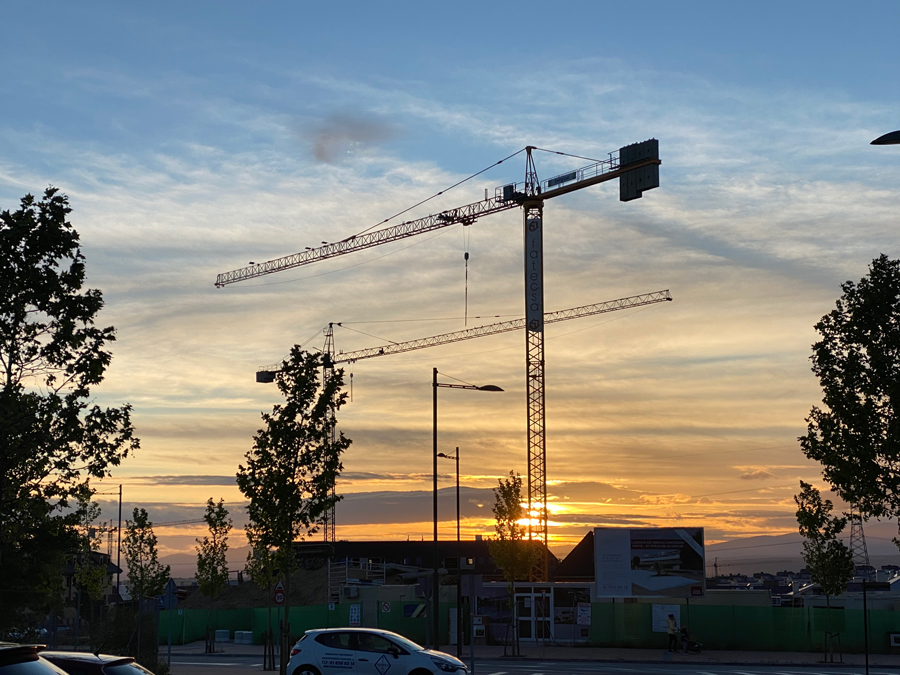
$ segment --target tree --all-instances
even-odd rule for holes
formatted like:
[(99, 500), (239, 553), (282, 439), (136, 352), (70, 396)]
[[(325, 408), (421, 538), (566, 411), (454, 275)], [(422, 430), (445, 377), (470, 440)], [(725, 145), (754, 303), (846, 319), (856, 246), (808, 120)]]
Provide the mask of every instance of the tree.
[(263, 661), (263, 671), (275, 670), (274, 659), (274, 637), (272, 617), (272, 590), (279, 573), (278, 551), (271, 549), (260, 543), (263, 537), (258, 533), (251, 522), (244, 528), (250, 547), (245, 565), (245, 571), (257, 586), (266, 589), (268, 617), (268, 628), (265, 634)]
[(105, 559), (99, 560), (94, 558), (94, 553), (99, 551), (103, 542), (103, 529), (96, 526), (95, 521), (99, 518), (101, 511), (100, 506), (94, 501), (80, 501), (77, 510), (81, 519), (79, 529), (81, 536), (79, 550), (73, 555), (73, 563), (74, 581), (79, 592), (86, 593), (89, 604), (89, 617), (93, 625), (97, 603), (102, 600), (108, 583), (108, 571)]
[(123, 546), (125, 562), (128, 569), (128, 591), (134, 597), (140, 598), (161, 595), (170, 574), (170, 566), (161, 564), (158, 559), (157, 538), (153, 530), (153, 525), (146, 510), (135, 508), (133, 512), (133, 519), (126, 521), (126, 531), (123, 540)]
[(66, 219), (71, 210), (67, 198), (51, 186), (39, 201), (29, 194), (21, 200), (19, 210), (0, 212), (0, 449), (0, 587), (4, 608), (0, 622), (17, 621), (17, 611), (35, 600), (33, 589), (46, 589), (45, 601), (52, 602), (60, 593), (61, 564), (78, 546), (78, 513), (69, 504), (93, 493), (89, 480), (109, 476), (112, 468), (139, 446), (130, 419), (131, 405), (107, 409), (92, 404), (92, 388), (101, 382), (112, 358), (107, 346), (116, 339), (113, 327), (99, 328), (94, 322), (104, 303), (99, 290), (82, 288), (85, 277), (85, 260), (80, 249), (78, 233)]
[(208, 526), (209, 534), (197, 540), (197, 578), (199, 589), (207, 598), (214, 598), (219, 596), (228, 584), (229, 573), (226, 555), (228, 548), (227, 537), (233, 525), (222, 498), (216, 505), (210, 497), (207, 502), (204, 519)]
[[(248, 511), (254, 539), (251, 543), (255, 550), (277, 550), (282, 552), (281, 560), (286, 577), (288, 596), (293, 568), (292, 545), (294, 541), (316, 533), (322, 520), (339, 498), (332, 489), (342, 468), (341, 455), (352, 442), (341, 433), (336, 435), (336, 414), (348, 396), (340, 390), (343, 384), (343, 370), (330, 370), (320, 385), (319, 375), (323, 355), (305, 352), (295, 345), (277, 373), (274, 381), (286, 402), (274, 406), (271, 414), (261, 414), (265, 427), (256, 433), (252, 449), (245, 455), (246, 465), (238, 465), (237, 486), (249, 500)], [(289, 601), (286, 599), (283, 640), (287, 638)], [(282, 672), (287, 663), (282, 659)]]
[(501, 569), (509, 587), (510, 608), (515, 639), (514, 646), (515, 654), (519, 654), (519, 643), (517, 613), (515, 598), (514, 582), (528, 578), (541, 553), (540, 547), (524, 539), (526, 529), (522, 522), (527, 516), (525, 508), (522, 503), (522, 480), (520, 474), (510, 471), (508, 479), (498, 479), (498, 486), (494, 488), (495, 503), (492, 508), (495, 518), (496, 539), (489, 539), (488, 543), (489, 551), (496, 565)]
[(830, 609), (830, 597), (844, 592), (854, 572), (853, 556), (849, 548), (837, 538), (846, 525), (847, 518), (831, 516), (833, 506), (830, 500), (823, 500), (818, 489), (810, 484), (800, 481), (801, 493), (793, 497), (798, 507), (796, 514), (799, 527), (799, 532), (804, 539), (803, 548), (804, 562), (813, 582), (818, 583), (826, 596), (826, 603)]
[[(209, 497), (204, 517), (210, 533), (197, 541), (197, 579), (200, 592), (208, 598), (213, 599), (219, 596), (226, 587), (229, 580), (229, 573), (226, 555), (228, 547), (227, 540), (228, 534), (233, 526), (222, 498), (217, 505)], [(212, 606), (208, 612), (207, 639), (207, 653), (214, 653), (214, 633), (212, 627)]]
[(868, 275), (855, 284), (849, 280), (842, 285), (843, 294), (832, 311), (814, 326), (823, 339), (813, 344), (812, 369), (822, 385), (824, 409), (813, 407), (807, 420), (809, 433), (799, 439), (804, 455), (823, 464), (823, 476), (841, 498), (857, 507), (863, 518), (900, 516), (900, 366), (900, 260), (891, 260), (882, 255), (871, 263)]

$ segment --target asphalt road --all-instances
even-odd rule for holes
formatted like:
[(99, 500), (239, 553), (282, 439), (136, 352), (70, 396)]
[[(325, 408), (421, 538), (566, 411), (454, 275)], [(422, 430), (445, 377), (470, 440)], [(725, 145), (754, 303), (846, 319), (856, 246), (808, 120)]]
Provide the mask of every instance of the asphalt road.
[[(759, 666), (670, 663), (618, 663), (557, 661), (553, 662), (531, 661), (512, 662), (506, 660), (480, 660), (476, 662), (475, 675), (662, 675), (670, 674), (683, 675), (866, 675), (863, 666), (842, 666), (838, 664), (799, 666), (757, 665)], [(262, 663), (259, 657), (172, 657), (172, 675), (237, 675), (262, 672)], [(898, 675), (897, 670), (880, 667), (870, 667), (869, 675)]]

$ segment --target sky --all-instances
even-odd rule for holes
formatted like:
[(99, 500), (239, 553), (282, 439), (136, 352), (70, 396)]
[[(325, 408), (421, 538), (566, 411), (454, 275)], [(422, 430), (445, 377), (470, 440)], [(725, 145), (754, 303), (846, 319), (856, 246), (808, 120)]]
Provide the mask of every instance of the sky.
[[(324, 325), (336, 321), (336, 347), (346, 352), (523, 315), (521, 214), (514, 210), (353, 255), (217, 289), (216, 274), (356, 234), (531, 145), (586, 158), (601, 158), (629, 143), (657, 137), (662, 161), (660, 187), (629, 203), (619, 202), (615, 184), (603, 184), (546, 202), (544, 216), (545, 303), (550, 311), (669, 288), (674, 302), (551, 325), (546, 334), (547, 464), (552, 549), (562, 556), (593, 526), (704, 526), (709, 543), (796, 533), (793, 498), (801, 479), (823, 486), (818, 467), (804, 458), (796, 441), (821, 393), (808, 362), (816, 321), (833, 307), (843, 281), (862, 278), (873, 257), (899, 255), (900, 150), (868, 143), (900, 127), (899, 6), (896, 2), (694, 2), (442, 3), (285, 2), (29, 3), (10, 0), (0, 10), (5, 32), (0, 51), (0, 209), (14, 209), (21, 197), (54, 184), (69, 196), (88, 266), (88, 285), (102, 290), (106, 303), (98, 323), (117, 327), (113, 362), (95, 396), (100, 405), (132, 404), (141, 448), (98, 487), (105, 518), (115, 517), (120, 483), (126, 516), (138, 505), (157, 523), (200, 519), (207, 498), (224, 499), (237, 524), (231, 545), (243, 545), (244, 504), (233, 477), (278, 392), (253, 380), (257, 367), (279, 361), (294, 344), (321, 350)], [(339, 414), (339, 427), (353, 440), (338, 487), (337, 534), (342, 539), (429, 538), (431, 530), (431, 369), (438, 367), (444, 380), (499, 385), (504, 393), (440, 390), (440, 451), (460, 454), (462, 537), (492, 534), (492, 487), (511, 470), (526, 474), (524, 334), (512, 333), (353, 364), (351, 401)], [(477, 201), (498, 186), (525, 178), (521, 154), (402, 216), (412, 218)], [(157, 525), (163, 554), (190, 553), (204, 526)], [(441, 461), (440, 534), (455, 537), (454, 463)], [(588, 160), (540, 152), (534, 156), (541, 179), (583, 166)]]

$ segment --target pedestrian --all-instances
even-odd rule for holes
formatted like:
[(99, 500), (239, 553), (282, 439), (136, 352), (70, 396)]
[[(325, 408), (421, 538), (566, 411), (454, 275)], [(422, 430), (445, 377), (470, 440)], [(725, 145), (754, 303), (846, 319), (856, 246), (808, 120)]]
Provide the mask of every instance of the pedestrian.
[(673, 652), (677, 651), (678, 627), (674, 614), (670, 613), (667, 619), (668, 647), (668, 652)]

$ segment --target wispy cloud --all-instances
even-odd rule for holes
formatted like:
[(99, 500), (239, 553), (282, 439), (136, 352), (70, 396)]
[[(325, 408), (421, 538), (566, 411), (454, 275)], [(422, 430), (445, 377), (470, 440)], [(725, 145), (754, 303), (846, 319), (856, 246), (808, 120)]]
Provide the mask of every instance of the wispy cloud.
[[(438, 89), (399, 80), (370, 81), (300, 69), (277, 69), (291, 84), (249, 98), (239, 85), (213, 93), (182, 79), (147, 81), (115, 71), (73, 69), (67, 79), (85, 95), (119, 93), (162, 115), (159, 101), (178, 99), (177, 135), (162, 142), (124, 133), (115, 140), (84, 138), (48, 126), (1, 125), (0, 196), (7, 209), (25, 192), (54, 182), (71, 195), (88, 262), (89, 283), (102, 289), (108, 302), (101, 321), (119, 328), (112, 369), (98, 393), (100, 402), (132, 401), (143, 450), (116, 473), (140, 499), (161, 494), (193, 507), (161, 512), (160, 523), (199, 508), (196, 486), (220, 488), (236, 505), (242, 502), (225, 467), (237, 468), (276, 392), (253, 381), (255, 367), (276, 360), (298, 341), (319, 349), (328, 321), (406, 321), (363, 328), (380, 339), (410, 339), (461, 327), (466, 291), (471, 317), (521, 311), (521, 215), (501, 214), (428, 240), (408, 242), (223, 290), (212, 288), (215, 273), (349, 236), (529, 143), (592, 157), (651, 135), (662, 141), (662, 187), (625, 206), (608, 185), (546, 204), (545, 264), (547, 306), (563, 308), (670, 287), (676, 300), (661, 307), (552, 327), (546, 343), (548, 464), (552, 497), (572, 510), (556, 514), (561, 528), (708, 518), (720, 536), (790, 527), (790, 491), (739, 493), (759, 481), (819, 474), (795, 447), (805, 413), (820, 396), (807, 360), (814, 322), (832, 306), (842, 280), (859, 277), (877, 253), (900, 254), (896, 225), (896, 170), (874, 168), (872, 156), (856, 149), (885, 113), (829, 94), (742, 87), (683, 74), (637, 69), (620, 60), (587, 60), (562, 66), (456, 72)], [(346, 455), (339, 520), (354, 532), (428, 533), (431, 468), (431, 367), (471, 381), (498, 382), (507, 393), (480, 398), (465, 392), (440, 392), (440, 443), (461, 448), (461, 471), (473, 492), (464, 500), (471, 533), (490, 531), (491, 486), (511, 469), (526, 473), (523, 336), (513, 334), (353, 365), (354, 400), (338, 417), (354, 444)], [(521, 179), (522, 165), (506, 164), (436, 201), (436, 210), (473, 201), (503, 182)], [(540, 154), (542, 176), (586, 161)], [(371, 346), (373, 338), (343, 330), (338, 349)], [(296, 106), (300, 88), (311, 92), (309, 105)], [(754, 466), (734, 467), (741, 455), (753, 458)], [(452, 481), (449, 468), (440, 472), (442, 489)], [(467, 289), (463, 255), (470, 253)]]

